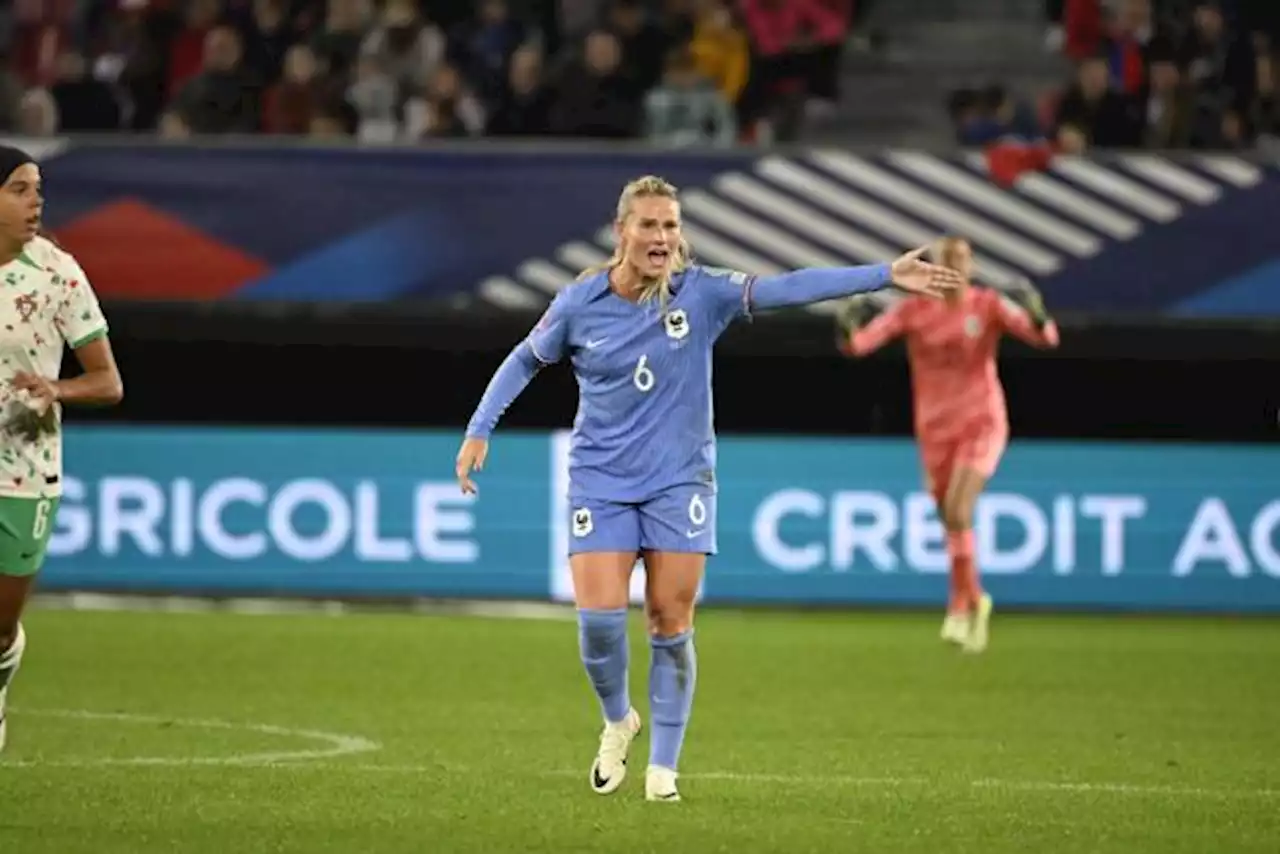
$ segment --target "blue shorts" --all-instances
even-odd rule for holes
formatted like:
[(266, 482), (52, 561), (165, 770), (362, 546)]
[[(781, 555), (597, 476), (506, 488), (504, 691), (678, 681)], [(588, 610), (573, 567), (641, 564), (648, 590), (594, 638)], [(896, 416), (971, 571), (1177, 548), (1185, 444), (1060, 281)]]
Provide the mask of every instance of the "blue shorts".
[(716, 554), (716, 494), (708, 488), (689, 485), (672, 488), (642, 503), (622, 503), (590, 499), (569, 501), (569, 554), (592, 552), (639, 552), (647, 550), (662, 552)]

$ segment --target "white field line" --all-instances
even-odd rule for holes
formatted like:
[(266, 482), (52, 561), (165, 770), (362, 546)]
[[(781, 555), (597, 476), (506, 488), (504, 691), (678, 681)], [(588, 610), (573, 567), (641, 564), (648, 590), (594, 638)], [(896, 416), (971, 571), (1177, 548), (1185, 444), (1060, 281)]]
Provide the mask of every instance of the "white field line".
[(27, 716), (134, 724), (160, 725), (194, 729), (238, 731), (313, 742), (316, 748), (233, 754), (219, 757), (175, 757), (153, 756), (37, 759), (10, 761), (0, 760), (0, 767), (170, 766), (181, 767), (206, 765), (223, 766), (236, 765), (257, 766), (333, 759), (344, 756), (381, 750), (381, 745), (364, 737), (307, 729), (213, 719), (188, 719), (157, 715), (76, 710), (10, 708), (9, 712), (18, 720)]

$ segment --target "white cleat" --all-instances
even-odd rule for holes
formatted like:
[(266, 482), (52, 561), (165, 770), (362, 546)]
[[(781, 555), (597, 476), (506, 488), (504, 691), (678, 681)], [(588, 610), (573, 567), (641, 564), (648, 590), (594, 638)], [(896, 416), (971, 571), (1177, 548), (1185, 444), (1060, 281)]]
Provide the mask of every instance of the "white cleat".
[(0, 690), (0, 752), (3, 752), (7, 738), (7, 718), (5, 709), (6, 690)]
[(964, 644), (969, 637), (970, 629), (970, 619), (968, 614), (948, 614), (943, 622), (940, 635), (942, 641), (959, 645)]
[(679, 802), (681, 798), (677, 786), (677, 772), (671, 769), (659, 766), (650, 765), (647, 770), (646, 775), (645, 793), (646, 801), (657, 802)]
[(617, 790), (625, 779), (628, 754), (631, 744), (642, 728), (641, 720), (637, 711), (632, 707), (623, 720), (616, 723), (607, 722), (601, 735), (599, 751), (592, 765), (589, 778), (592, 790), (601, 795), (611, 794)]
[(989, 623), (993, 608), (993, 601), (989, 595), (984, 594), (979, 601), (971, 624), (969, 633), (963, 644), (963, 651), (970, 653), (981, 653), (987, 648), (989, 640)]

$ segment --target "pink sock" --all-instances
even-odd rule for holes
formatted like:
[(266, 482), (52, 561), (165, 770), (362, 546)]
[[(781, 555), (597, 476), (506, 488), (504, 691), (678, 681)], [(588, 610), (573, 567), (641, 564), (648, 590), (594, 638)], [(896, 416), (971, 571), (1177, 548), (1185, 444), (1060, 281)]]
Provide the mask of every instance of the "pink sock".
[(948, 549), (952, 563), (953, 590), (958, 588), (965, 610), (977, 604), (982, 594), (978, 578), (975, 556), (975, 539), (973, 529), (966, 529), (962, 531), (953, 531), (948, 533)]

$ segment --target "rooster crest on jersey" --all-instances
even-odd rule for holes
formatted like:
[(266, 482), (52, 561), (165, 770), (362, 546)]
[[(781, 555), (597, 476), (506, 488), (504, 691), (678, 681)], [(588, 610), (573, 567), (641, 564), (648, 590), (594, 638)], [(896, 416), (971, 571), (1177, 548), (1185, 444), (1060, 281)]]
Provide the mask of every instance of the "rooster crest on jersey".
[(969, 315), (965, 318), (964, 325), (964, 330), (967, 337), (972, 338), (978, 338), (982, 331), (982, 327), (980, 319), (975, 315)]
[(579, 538), (585, 537), (591, 533), (593, 529), (593, 522), (591, 513), (588, 508), (578, 508), (574, 510), (572, 518), (572, 532), (574, 537)]
[(674, 309), (666, 314), (663, 320), (667, 336), (676, 341), (682, 340), (688, 336), (690, 330), (687, 313), (684, 309)]

